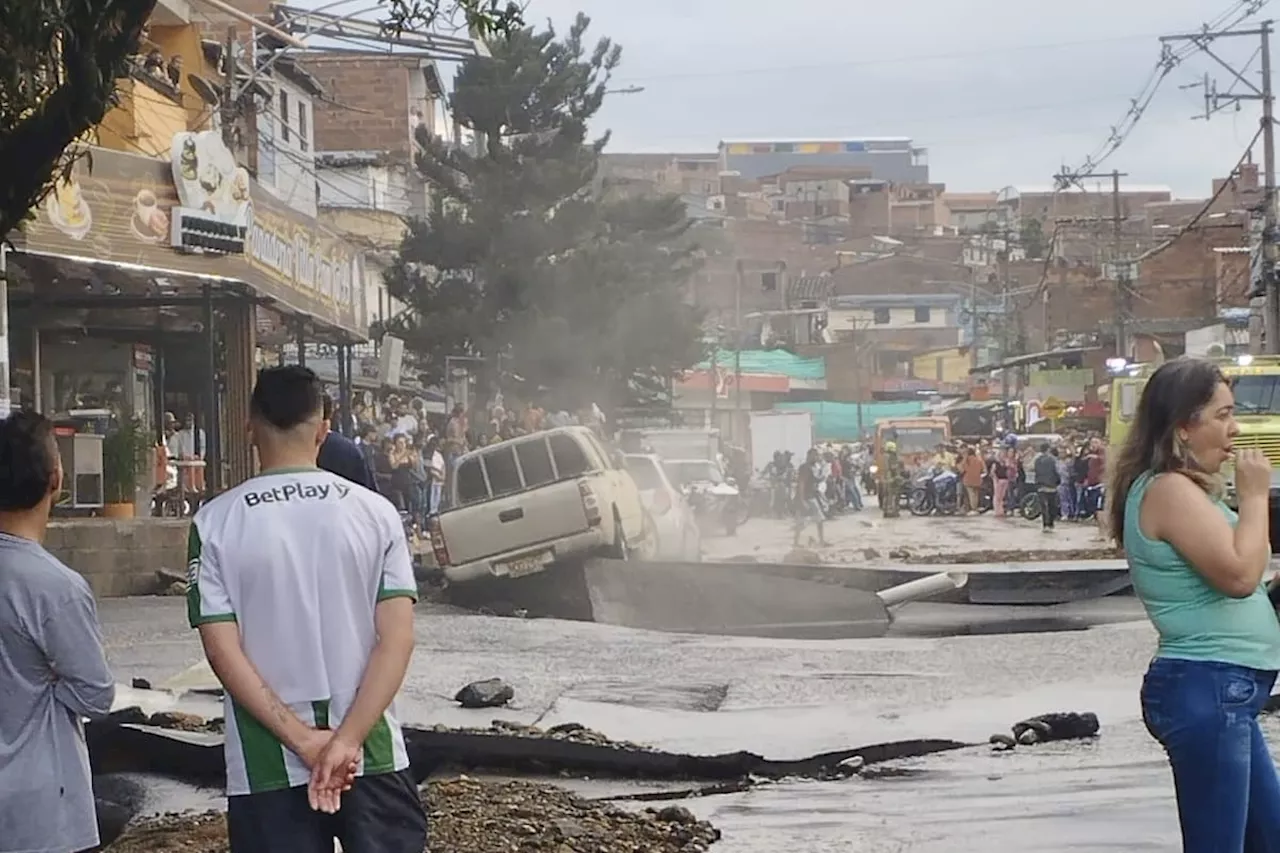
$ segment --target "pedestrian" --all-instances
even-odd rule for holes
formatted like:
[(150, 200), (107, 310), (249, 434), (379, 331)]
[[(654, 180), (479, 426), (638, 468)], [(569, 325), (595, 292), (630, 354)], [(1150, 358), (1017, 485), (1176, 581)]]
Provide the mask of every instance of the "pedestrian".
[(808, 451), (805, 461), (798, 469), (796, 479), (796, 517), (794, 523), (794, 533), (793, 544), (799, 547), (801, 535), (809, 523), (816, 524), (820, 545), (827, 546), (825, 535), (825, 514), (820, 497), (821, 481), (820, 476), (821, 460), (817, 448), (812, 448)]
[(984, 470), (984, 463), (971, 445), (965, 449), (962, 465), (962, 481), (967, 502), (966, 514), (976, 514), (980, 508), (980, 495), (982, 486)]
[(1009, 475), (1006, 452), (1002, 449), (996, 448), (992, 454), (989, 470), (993, 486), (993, 509), (997, 517), (1006, 517), (1006, 504), (1009, 481)]
[(1041, 511), (1042, 529), (1046, 532), (1054, 530), (1058, 512), (1058, 487), (1060, 483), (1058, 468), (1057, 450), (1046, 443), (1042, 443), (1032, 465)]
[(1076, 520), (1076, 504), (1075, 487), (1072, 482), (1072, 473), (1074, 468), (1073, 447), (1068, 443), (1064, 443), (1059, 447), (1058, 472), (1059, 479), (1058, 494), (1058, 507), (1059, 517), (1069, 520)]
[(1269, 699), (1280, 664), (1280, 628), (1263, 580), (1270, 558), (1268, 499), (1272, 467), (1259, 449), (1234, 450), (1237, 513), (1223, 502), (1218, 472), (1232, 457), (1237, 428), (1231, 385), (1212, 361), (1183, 357), (1165, 363), (1152, 374), (1141, 394), (1130, 431), (1115, 463), (1108, 516), (1113, 537), (1124, 547), (1134, 588), (1160, 639), (1140, 690), (1143, 718), (1149, 733), (1163, 746), (1172, 769), (1184, 852), (1272, 851), (1280, 838), (1280, 782), (1257, 717)]
[(407, 542), (400, 519), (389, 501), (316, 466), (317, 451), (326, 434), (319, 379), (306, 367), (290, 365), (261, 370), (251, 397), (249, 429), (263, 472), (202, 506), (192, 522), (189, 543), (188, 613), (191, 625), (197, 628), (211, 668), (224, 687), (227, 820), (230, 853), (331, 853), (336, 838), (345, 850), (421, 853), (426, 843), (426, 817), (413, 779), (394, 703), (413, 650), (416, 588)]
[(366, 456), (355, 442), (333, 429), (332, 422), (334, 411), (333, 401), (326, 392), (323, 396), (323, 418), (327, 431), (319, 450), (317, 462), (319, 467), (371, 490), (377, 491), (375, 474)]
[(36, 413), (18, 412), (0, 421), (0, 850), (4, 853), (67, 853), (95, 848), (100, 842), (82, 719), (105, 716), (111, 709), (116, 688), (105, 658), (93, 595), (85, 580), (42, 547), (52, 505), (62, 488), (63, 473), (51, 421)]
[(905, 472), (898, 451), (896, 442), (890, 441), (884, 444), (884, 470), (881, 474), (880, 503), (883, 518), (897, 518), (900, 514), (899, 499), (905, 480)]

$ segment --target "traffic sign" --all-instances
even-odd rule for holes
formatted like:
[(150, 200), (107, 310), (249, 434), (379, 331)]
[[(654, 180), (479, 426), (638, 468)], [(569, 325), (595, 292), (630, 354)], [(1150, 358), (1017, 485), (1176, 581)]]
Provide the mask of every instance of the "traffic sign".
[(1060, 418), (1066, 411), (1066, 406), (1064, 402), (1055, 397), (1050, 397), (1041, 404), (1041, 413), (1043, 417), (1053, 420)]

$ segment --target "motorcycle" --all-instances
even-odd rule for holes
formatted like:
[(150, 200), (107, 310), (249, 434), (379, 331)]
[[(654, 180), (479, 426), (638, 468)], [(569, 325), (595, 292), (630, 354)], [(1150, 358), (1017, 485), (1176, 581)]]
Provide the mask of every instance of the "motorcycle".
[(910, 493), (908, 509), (915, 516), (927, 516), (936, 513), (940, 515), (952, 515), (957, 512), (959, 505), (959, 478), (954, 472), (933, 470), (922, 475), (916, 481)]
[(708, 520), (717, 521), (723, 525), (727, 535), (734, 535), (738, 527), (745, 521), (749, 514), (748, 502), (743, 500), (736, 485), (731, 481), (717, 484), (703, 484), (687, 485), (682, 489), (700, 524)]

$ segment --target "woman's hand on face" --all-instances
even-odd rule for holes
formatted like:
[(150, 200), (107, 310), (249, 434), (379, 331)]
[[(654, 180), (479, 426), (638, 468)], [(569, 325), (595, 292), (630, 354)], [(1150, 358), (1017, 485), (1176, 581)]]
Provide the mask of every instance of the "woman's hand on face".
[(1251, 448), (1237, 451), (1235, 455), (1235, 482), (1237, 494), (1240, 499), (1265, 497), (1269, 494), (1271, 482), (1271, 465), (1261, 450)]

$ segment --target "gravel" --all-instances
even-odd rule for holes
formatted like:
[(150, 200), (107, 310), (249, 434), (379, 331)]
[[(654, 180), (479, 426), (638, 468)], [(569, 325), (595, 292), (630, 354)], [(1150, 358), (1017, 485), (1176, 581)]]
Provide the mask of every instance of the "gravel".
[[(462, 777), (428, 783), (422, 798), (430, 816), (429, 840), (425, 853), (677, 853), (705, 853), (720, 836), (719, 831), (678, 805), (637, 812), (600, 802), (587, 801), (555, 786), (521, 781), (485, 781)], [(227, 853), (225, 818), (216, 812), (192, 815), (165, 815), (134, 826), (107, 849), (108, 853)]]

